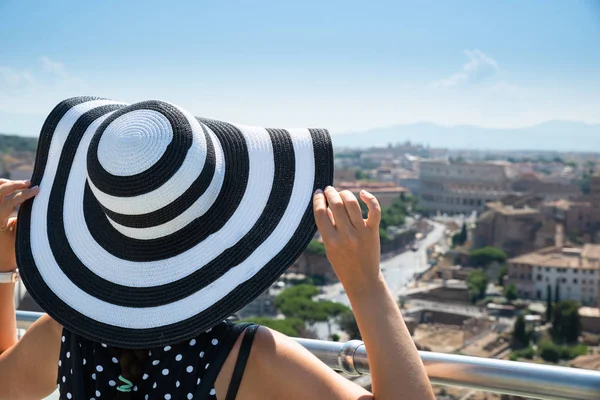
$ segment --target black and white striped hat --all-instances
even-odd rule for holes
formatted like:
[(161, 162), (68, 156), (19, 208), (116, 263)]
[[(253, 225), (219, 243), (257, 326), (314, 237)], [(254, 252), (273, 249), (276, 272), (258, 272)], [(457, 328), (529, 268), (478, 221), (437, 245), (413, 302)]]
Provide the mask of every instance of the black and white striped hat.
[(22, 206), (18, 218), (17, 257), (22, 279), (32, 296), (48, 314), (68, 329), (90, 339), (116, 346), (138, 348), (165, 345), (191, 338), (237, 311), (267, 289), (304, 250), (316, 231), (311, 206), (313, 192), (332, 183), (333, 161), (331, 141), (327, 131), (320, 129), (272, 129), (244, 126), (194, 117), (182, 108), (164, 101), (148, 101), (129, 105), (111, 100), (91, 97), (79, 97), (63, 101), (50, 113), (41, 131), (32, 183), (41, 187), (36, 198)]

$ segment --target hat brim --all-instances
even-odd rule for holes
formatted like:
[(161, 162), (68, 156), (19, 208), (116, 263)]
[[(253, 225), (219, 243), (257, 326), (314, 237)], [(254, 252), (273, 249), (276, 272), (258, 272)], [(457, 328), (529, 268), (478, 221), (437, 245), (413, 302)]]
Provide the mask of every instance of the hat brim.
[(333, 157), (331, 141), (327, 131), (319, 129), (265, 129), (194, 118), (174, 105), (172, 110), (186, 118), (194, 133), (194, 139), (206, 146), (205, 157), (221, 160), (222, 170), (209, 172), (203, 167), (183, 190), (175, 186), (164, 192), (169, 183), (188, 179), (175, 173), (185, 168), (185, 159), (171, 174), (171, 179), (147, 193), (134, 180), (151, 179), (150, 169), (132, 176), (113, 178), (128, 181), (124, 188), (140, 189), (126, 201), (147, 198), (151, 204), (158, 197), (168, 197), (178, 190), (176, 199), (163, 207), (150, 207), (148, 214), (134, 215), (106, 209), (104, 202), (118, 197), (119, 193), (105, 194), (106, 188), (94, 186), (88, 178), (91, 169), (88, 152), (98, 130), (123, 113), (153, 107), (145, 103), (131, 106), (105, 99), (82, 97), (63, 101), (50, 113), (41, 132), (31, 184), (40, 186), (40, 195), (22, 205), (19, 212), (17, 232), (17, 258), (22, 278), (30, 294), (49, 315), (66, 328), (92, 340), (126, 348), (143, 348), (175, 343), (191, 338), (231, 315), (265, 291), (303, 252), (316, 231), (311, 203), (313, 191), (333, 183)]

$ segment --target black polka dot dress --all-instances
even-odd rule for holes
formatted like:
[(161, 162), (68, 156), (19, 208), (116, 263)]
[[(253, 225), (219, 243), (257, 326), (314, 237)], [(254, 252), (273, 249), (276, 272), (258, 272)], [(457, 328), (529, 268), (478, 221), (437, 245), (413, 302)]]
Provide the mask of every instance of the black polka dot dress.
[[(138, 380), (132, 383), (131, 398), (148, 400), (161, 399), (193, 399), (197, 400), (216, 399), (214, 381), (203, 383), (211, 385), (208, 394), (200, 399), (196, 394), (205, 377), (210, 374), (215, 380), (217, 374), (211, 373), (211, 362), (232, 323), (224, 321), (211, 329), (190, 340), (174, 345), (148, 349), (148, 357), (142, 366), (142, 375)], [(91, 341), (64, 329), (63, 333), (58, 371), (58, 384), (60, 399), (91, 400), (113, 400), (118, 393), (117, 388), (124, 383), (119, 380), (121, 369), (119, 362), (120, 349)]]

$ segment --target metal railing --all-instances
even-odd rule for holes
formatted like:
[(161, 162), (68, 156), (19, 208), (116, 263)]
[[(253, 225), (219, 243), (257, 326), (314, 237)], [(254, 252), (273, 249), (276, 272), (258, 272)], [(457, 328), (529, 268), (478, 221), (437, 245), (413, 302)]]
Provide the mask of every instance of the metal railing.
[[(486, 391), (527, 397), (537, 399), (556, 400), (560, 399), (583, 400), (600, 399), (600, 372), (570, 368), (458, 355), (419, 351), (431, 383), (463, 387)], [(353, 340), (345, 343), (296, 338), (297, 342), (306, 348), (328, 366), (333, 369), (352, 375), (369, 374), (369, 365), (364, 344), (360, 341)], [(18, 328), (26, 329), (43, 314), (33, 312), (17, 311)]]

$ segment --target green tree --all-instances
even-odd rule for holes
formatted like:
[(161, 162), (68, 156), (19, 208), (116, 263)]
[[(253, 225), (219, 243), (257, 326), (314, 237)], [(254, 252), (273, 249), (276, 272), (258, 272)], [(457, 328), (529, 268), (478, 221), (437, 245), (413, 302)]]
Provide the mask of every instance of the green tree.
[(467, 240), (468, 236), (467, 227), (466, 223), (463, 223), (460, 234), (461, 241), (462, 243), (460, 244), (464, 244)]
[(593, 173), (593, 167), (588, 171), (584, 172), (582, 177), (578, 182), (579, 186), (583, 193), (584, 194), (586, 195), (590, 193), (591, 186), (590, 179), (591, 181), (591, 176)]
[(552, 294), (551, 285), (549, 284), (547, 285), (547, 289), (546, 298), (547, 296), (546, 303), (546, 321), (549, 321), (548, 322), (552, 320), (553, 311)]
[(510, 355), (509, 357), (511, 361), (516, 361), (519, 359), (524, 358), (529, 359), (533, 359), (535, 355), (535, 350), (531, 347), (526, 347), (526, 348), (513, 351)]
[(302, 284), (288, 288), (276, 297), (275, 302), (275, 307), (288, 318), (296, 318), (311, 323), (319, 321), (329, 322), (329, 318), (335, 318), (349, 309), (341, 304), (328, 301), (313, 301), (313, 297), (317, 295), (319, 291), (317, 287), (312, 285)]
[(340, 315), (338, 322), (340, 328), (344, 331), (349, 335), (351, 339), (362, 339), (362, 337), (354, 316), (353, 311), (349, 310)]
[(306, 330), (304, 322), (301, 320), (296, 318), (276, 319), (264, 317), (253, 317), (240, 322), (252, 322), (260, 325), (265, 326), (291, 337), (306, 336)]
[(493, 247), (489, 246), (474, 250), (469, 253), (471, 263), (477, 266), (482, 266), (484, 267), (495, 261), (500, 262), (504, 262), (508, 258), (506, 253), (500, 249)]
[(339, 342), (340, 338), (340, 336), (336, 333), (332, 333), (330, 337), (333, 342)]
[(478, 300), (483, 299), (485, 296), (488, 283), (488, 277), (483, 271), (479, 270), (474, 270), (468, 275), (467, 279), (467, 283), (469, 294), (470, 300), (474, 303)]
[(37, 146), (37, 138), (30, 137), (26, 137), (14, 135), (10, 135), (0, 134), (0, 154), (4, 153), (29, 152), (35, 153)]
[(555, 286), (555, 290), (554, 301), (556, 303), (560, 302), (560, 286), (558, 280), (557, 281)]
[(539, 346), (538, 350), (540, 355), (545, 361), (557, 363), (560, 359), (560, 347), (550, 341), (542, 341)]
[(513, 339), (521, 345), (521, 346), (526, 347), (529, 345), (530, 337), (529, 333), (527, 332), (524, 317), (521, 315), (519, 315), (515, 322), (513, 332)]
[(459, 232), (455, 233), (451, 236), (452, 247), (462, 246), (460, 245), (462, 245)]
[(514, 284), (511, 284), (504, 288), (504, 297), (510, 302), (512, 302), (518, 298), (518, 293), (517, 289)]
[(355, 179), (358, 180), (366, 180), (368, 179), (368, 175), (362, 170), (358, 169), (360, 170), (356, 170), (355, 175)]
[(507, 265), (506, 264), (502, 264), (504, 265), (501, 265), (498, 278), (498, 286), (504, 286), (504, 279), (505, 277), (508, 273)]
[(579, 306), (577, 303), (571, 300), (565, 300), (567, 301), (559, 302), (554, 304), (551, 334), (555, 342), (560, 343), (575, 343), (581, 334), (582, 328), (581, 319), (578, 312)]
[(312, 239), (307, 248), (306, 251), (313, 254), (318, 254), (324, 256), (326, 255), (326, 252), (325, 247), (323, 243), (315, 239)]
[(406, 300), (405, 296), (401, 295), (399, 296), (398, 305), (400, 309), (404, 309)]
[(453, 235), (452, 238), (452, 242), (453, 246), (460, 246), (464, 245), (466, 241), (468, 236), (467, 233), (467, 228), (466, 223), (463, 223), (461, 230)]

